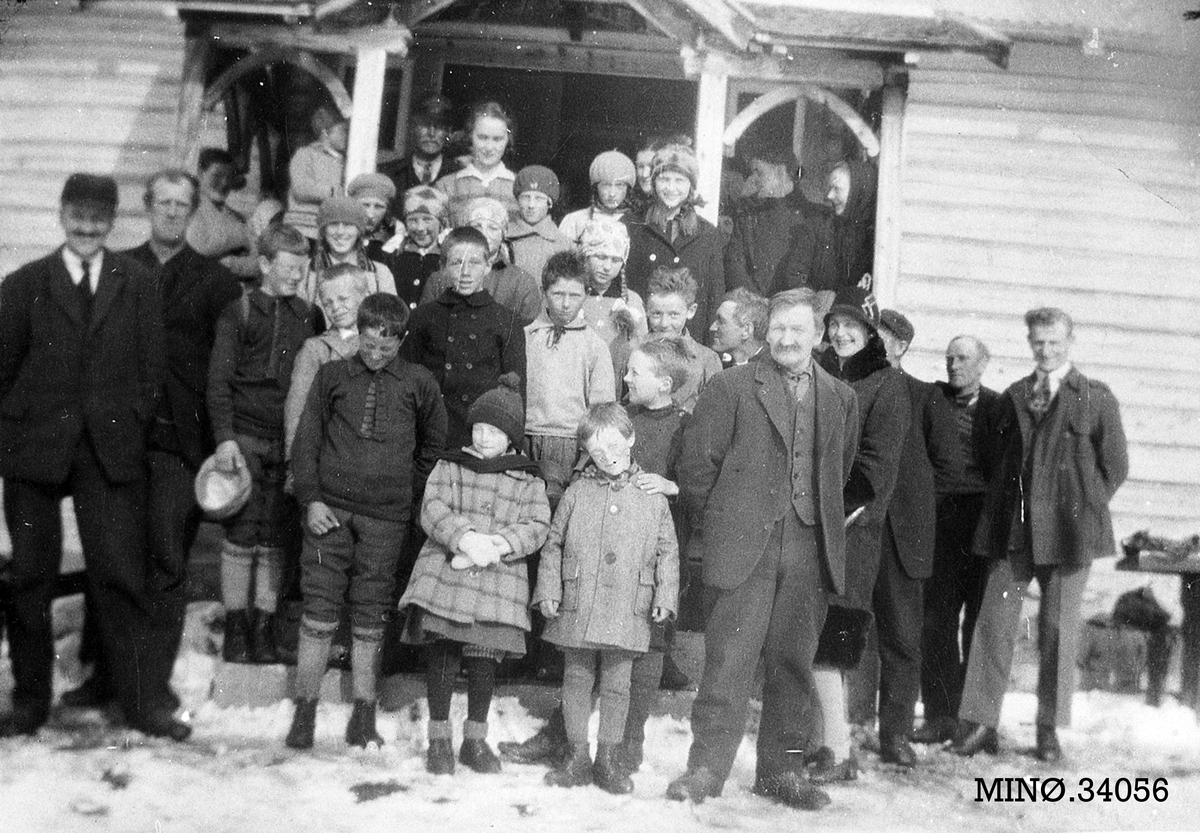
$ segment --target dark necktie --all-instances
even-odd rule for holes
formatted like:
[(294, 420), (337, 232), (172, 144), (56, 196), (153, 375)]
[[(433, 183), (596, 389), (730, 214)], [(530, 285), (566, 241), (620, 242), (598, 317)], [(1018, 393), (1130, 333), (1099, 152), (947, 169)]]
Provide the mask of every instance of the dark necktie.
[(91, 288), (91, 261), (84, 259), (81, 263), (81, 269), (82, 277), (76, 287), (83, 319), (86, 322), (90, 320), (93, 295)]
[(378, 396), (377, 387), (378, 373), (373, 373), (372, 378), (365, 397), (363, 418), (360, 428), (360, 435), (368, 439), (375, 439), (375, 431), (377, 422)]
[(1029, 400), (1028, 407), (1035, 423), (1040, 422), (1048, 410), (1052, 399), (1047, 375), (1042, 375), (1034, 386)]

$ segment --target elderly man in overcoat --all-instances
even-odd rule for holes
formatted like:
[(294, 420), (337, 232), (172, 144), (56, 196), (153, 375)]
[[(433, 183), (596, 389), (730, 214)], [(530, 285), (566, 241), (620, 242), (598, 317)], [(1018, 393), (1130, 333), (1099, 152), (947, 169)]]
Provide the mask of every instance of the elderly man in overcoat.
[(1060, 308), (1038, 308), (1025, 313), (1028, 339), (1036, 364), (1035, 372), (1011, 384), (1002, 399), (999, 426), (1000, 468), (989, 487), (973, 549), (990, 559), (986, 589), (972, 644), (959, 714), (965, 726), (953, 750), (964, 755), (998, 751), (997, 724), (1011, 666), (1022, 606), (1030, 579), (1037, 578), (1041, 593), (1038, 614), (1039, 669), (1037, 683), (1036, 756), (1044, 762), (1055, 762), (1063, 756), (1055, 727), (1069, 725), (1081, 600), (1093, 558), (1116, 553), (1109, 502), (1128, 474), (1127, 448), (1117, 401), (1107, 386), (1080, 373), (1068, 359), (1074, 339), (1072, 318)]
[(812, 680), (812, 663), (825, 617), (827, 593), (842, 591), (845, 577), (844, 488), (855, 454), (858, 431), (858, 405), (853, 391), (817, 366), (811, 355), (822, 333), (814, 292), (797, 288), (771, 298), (766, 339), (771, 357), (728, 370), (712, 378), (702, 393), (685, 434), (678, 479), (686, 512), (703, 523), (703, 577), (712, 605), (706, 625), (705, 671), (692, 712), (693, 739), (686, 772), (669, 785), (668, 798), (698, 802), (721, 793), (744, 732), (748, 702), (759, 655), (766, 653), (763, 708), (758, 737), (755, 792), (794, 807), (817, 810), (830, 799), (804, 775), (804, 753), (819, 745), (812, 735), (821, 718)]

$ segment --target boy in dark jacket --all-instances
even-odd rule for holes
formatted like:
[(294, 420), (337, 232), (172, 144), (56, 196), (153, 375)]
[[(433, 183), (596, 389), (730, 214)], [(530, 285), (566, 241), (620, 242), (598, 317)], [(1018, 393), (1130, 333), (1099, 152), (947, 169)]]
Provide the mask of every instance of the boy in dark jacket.
[(274, 626), (286, 545), (293, 539), (297, 521), (294, 501), (285, 493), (284, 406), (295, 359), (306, 339), (315, 334), (315, 313), (311, 306), (295, 295), (306, 275), (309, 257), (307, 240), (291, 226), (279, 226), (267, 230), (258, 240), (261, 284), (227, 306), (218, 320), (210, 362), (207, 403), (216, 443), (216, 468), (229, 473), (248, 469), (254, 484), (247, 505), (226, 522), (226, 538), (221, 557), (222, 600), (226, 609), (224, 660), (231, 662), (277, 663)]
[(346, 732), (347, 743), (359, 746), (382, 743), (375, 726), (377, 668), (387, 612), (392, 602), (397, 562), (407, 532), (412, 506), (444, 445), (447, 417), (435, 379), (426, 369), (397, 357), (409, 315), (406, 304), (394, 296), (381, 293), (366, 297), (358, 311), (359, 348), (354, 357), (324, 365), (317, 374), (298, 428), (292, 455), (297, 500), (305, 507), (302, 583), (304, 611), (300, 626), (296, 688), (296, 708), (286, 744), (299, 749), (312, 747), (317, 699), (343, 603), (348, 597), (353, 623), (352, 656), (354, 707)]

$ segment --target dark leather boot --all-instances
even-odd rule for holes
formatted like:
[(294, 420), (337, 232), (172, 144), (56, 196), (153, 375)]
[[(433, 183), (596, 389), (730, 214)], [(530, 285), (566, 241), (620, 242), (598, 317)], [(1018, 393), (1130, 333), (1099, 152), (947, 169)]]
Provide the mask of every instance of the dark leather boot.
[(626, 739), (616, 747), (615, 754), (620, 765), (626, 774), (632, 774), (638, 771), (644, 759), (644, 744)]
[(295, 699), (295, 709), (292, 724), (285, 740), (286, 747), (296, 749), (309, 749), (313, 747), (315, 730), (315, 718), (318, 699)]
[(449, 775), (455, 772), (455, 760), (451, 738), (430, 738), (427, 752), (426, 765), (427, 772), (436, 775)]
[(998, 735), (996, 729), (978, 724), (962, 721), (962, 734), (951, 747), (951, 751), (957, 755), (969, 757), (981, 752), (996, 755), (999, 750)]
[(1048, 763), (1057, 763), (1062, 759), (1063, 755), (1056, 731), (1054, 726), (1037, 725), (1035, 756), (1041, 761)]
[(469, 738), (464, 738), (459, 754), (459, 762), (476, 772), (487, 774), (495, 774), (501, 772), (501, 761), (483, 739)]
[(904, 735), (900, 734), (886, 733), (881, 732), (880, 739), (880, 760), (885, 763), (895, 764), (905, 768), (911, 768), (917, 765), (918, 761), (915, 752)]
[(569, 757), (557, 767), (546, 774), (544, 782), (551, 786), (566, 787), (586, 786), (593, 782), (593, 773), (592, 762), (587, 745), (572, 746)]
[(954, 739), (958, 731), (958, 722), (956, 718), (949, 716), (940, 716), (926, 719), (922, 726), (910, 733), (910, 741), (921, 744), (940, 744)]
[(346, 728), (345, 739), (349, 745), (365, 748), (369, 745), (373, 744), (380, 747), (384, 744), (384, 740), (378, 733), (376, 727), (376, 702), (357, 699), (354, 704), (351, 716)]
[(253, 609), (250, 614), (251, 635), (250, 639), (252, 660), (257, 664), (276, 664), (280, 662), (277, 650), (275, 634), (275, 613)]
[(592, 767), (592, 775), (595, 784), (607, 792), (618, 795), (627, 794), (633, 791), (633, 783), (626, 771), (621, 765), (619, 757), (615, 754), (617, 746), (610, 744), (599, 744), (595, 760)]
[(531, 738), (523, 742), (501, 742), (498, 747), (503, 760), (515, 763), (530, 764), (544, 763), (556, 767), (568, 757), (570, 749), (566, 736), (561, 710), (556, 710), (544, 726)]
[(251, 662), (251, 625), (248, 611), (244, 609), (236, 609), (226, 611), (224, 629), (224, 641), (222, 649), (222, 654), (224, 661), (232, 663), (247, 664)]

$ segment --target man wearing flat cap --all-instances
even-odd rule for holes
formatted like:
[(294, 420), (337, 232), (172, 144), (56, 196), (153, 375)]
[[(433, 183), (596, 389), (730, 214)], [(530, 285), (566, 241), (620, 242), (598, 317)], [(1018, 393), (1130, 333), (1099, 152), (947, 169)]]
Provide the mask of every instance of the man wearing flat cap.
[[(389, 177), (395, 185), (397, 195), (402, 195), (411, 188), (422, 185), (432, 185), (437, 179), (460, 169), (461, 165), (456, 159), (445, 154), (447, 143), (452, 127), (453, 108), (449, 101), (439, 96), (431, 96), (422, 102), (411, 114), (411, 153), (396, 160), (378, 165), (378, 170)], [(394, 206), (394, 213), (400, 215), (399, 206)]]
[(0, 736), (34, 735), (50, 716), (54, 651), (50, 607), (61, 558), (62, 536), (60, 502), (67, 495), (73, 498), (88, 582), (117, 699), (128, 724), (148, 734), (184, 740), (192, 731), (151, 695), (148, 676), (141, 672), (147, 659), (148, 624), (145, 599), (146, 551), (146, 438), (166, 369), (161, 306), (152, 276), (134, 261), (105, 248), (117, 207), (117, 186), (112, 177), (73, 173), (62, 189), (60, 216), (66, 245), (10, 274), (0, 285), (0, 475), (4, 480), (4, 511), (12, 542), (13, 592), (10, 640), (14, 683), (12, 712), (0, 718)]

